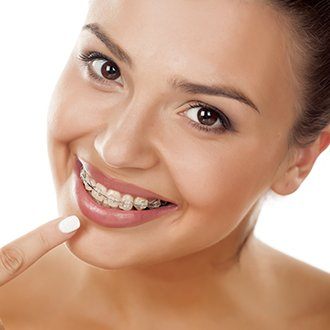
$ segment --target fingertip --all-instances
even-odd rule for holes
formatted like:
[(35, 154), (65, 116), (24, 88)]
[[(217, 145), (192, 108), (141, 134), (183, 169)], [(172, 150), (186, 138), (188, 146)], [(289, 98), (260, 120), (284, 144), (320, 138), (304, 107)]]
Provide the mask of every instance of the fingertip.
[(80, 226), (80, 222), (79, 218), (75, 215), (70, 215), (72, 216), (67, 217), (59, 222), (58, 227), (58, 228), (62, 233), (67, 234), (71, 233), (77, 230)]

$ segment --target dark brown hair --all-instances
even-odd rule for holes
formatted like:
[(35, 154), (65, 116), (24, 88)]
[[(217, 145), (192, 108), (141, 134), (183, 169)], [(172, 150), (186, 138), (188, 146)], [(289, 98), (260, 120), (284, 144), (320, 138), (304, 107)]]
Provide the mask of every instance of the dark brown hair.
[(296, 66), (294, 72), (296, 76), (300, 93), (296, 111), (297, 115), (296, 121), (289, 135), (289, 146), (294, 145), (304, 147), (315, 141), (319, 134), (330, 122), (330, 86), (329, 82), (330, 74), (330, 0), (266, 0), (270, 5), (281, 12), (288, 20), (293, 38), (293, 57), (292, 62), (300, 61), (300, 65)]

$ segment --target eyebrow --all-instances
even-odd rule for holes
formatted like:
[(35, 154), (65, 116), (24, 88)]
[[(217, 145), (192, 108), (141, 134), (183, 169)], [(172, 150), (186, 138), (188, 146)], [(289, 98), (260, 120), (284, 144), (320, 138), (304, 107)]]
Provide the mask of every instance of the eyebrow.
[(233, 87), (223, 86), (212, 86), (204, 85), (196, 83), (189, 82), (185, 80), (180, 80), (175, 78), (172, 79), (170, 84), (176, 89), (179, 89), (186, 93), (191, 94), (204, 94), (214, 96), (220, 96), (230, 98), (245, 104), (249, 106), (260, 114), (260, 110), (257, 107), (244, 93), (237, 89)]
[[(185, 93), (192, 94), (202, 94), (214, 96), (218, 96), (230, 98), (240, 102), (247, 105), (254, 110), (260, 114), (260, 111), (250, 98), (246, 96), (243, 92), (236, 88), (227, 86), (217, 86), (213, 85), (211, 86), (195, 83), (180, 79), (176, 77), (172, 77), (169, 81), (171, 87), (175, 89), (180, 90)], [(87, 24), (82, 27), (82, 30), (87, 30), (94, 34), (99, 40), (103, 42), (108, 49), (120, 60), (125, 63), (131, 68), (133, 68), (133, 61), (126, 51), (121, 47), (111, 38), (105, 34), (97, 23), (90, 23), (92, 24)]]
[(87, 30), (93, 33), (96, 37), (102, 41), (105, 45), (115, 56), (128, 65), (128, 66), (133, 67), (133, 62), (132, 60), (125, 50), (122, 48), (113, 40), (103, 32), (97, 23), (93, 23), (91, 24), (87, 24), (82, 27), (82, 30)]

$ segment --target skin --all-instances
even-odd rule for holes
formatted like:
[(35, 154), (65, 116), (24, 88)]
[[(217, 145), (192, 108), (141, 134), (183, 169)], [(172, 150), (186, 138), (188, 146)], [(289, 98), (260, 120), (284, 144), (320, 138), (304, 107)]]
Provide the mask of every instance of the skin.
[[(79, 36), (52, 96), (48, 119), (48, 137), (49, 155), (61, 216), (75, 214), (81, 219), (81, 229), (23, 274), (1, 288), (0, 315), (5, 315), (14, 326), (22, 326), (15, 313), (18, 304), (23, 307), (19, 320), (34, 316), (35, 330), (46, 314), (48, 327), (69, 329), (79, 324), (81, 328), (150, 329), (157, 325), (157, 329), (219, 329), (220, 324), (226, 329), (308, 329), (312, 327), (326, 330), (329, 326), (330, 280), (327, 274), (274, 250), (254, 237), (253, 229), (268, 190), (284, 196), (293, 193), (308, 175), (316, 159), (330, 143), (330, 127), (325, 128), (314, 143), (305, 148), (288, 148), (288, 133), (296, 118), (294, 108), (298, 93), (294, 75), (289, 59), (289, 33), (281, 15), (260, 1), (229, 1), (225, 0), (191, 1), (181, 0), (153, 1), (149, 0), (125, 1), (91, 1), (85, 24), (96, 23), (128, 53), (134, 64), (133, 69), (115, 57), (95, 35), (85, 29)], [(76, 154), (109, 175), (148, 189), (177, 202), (181, 208), (175, 213), (139, 226), (116, 230), (99, 227), (88, 220), (81, 212), (72, 195), (74, 158)], [(198, 83), (228, 86), (243, 91), (259, 109), (259, 113), (248, 105), (231, 98), (199, 94), (193, 95), (173, 89), (167, 82), (174, 76)], [(197, 109), (185, 113), (191, 101), (200, 101), (223, 110), (236, 129), (219, 133), (207, 133), (190, 126), (189, 121), (196, 120)], [(97, 82), (88, 76), (76, 56), (91, 49), (112, 57), (120, 69), (123, 78), (114, 81)], [(54, 301), (61, 300), (65, 313), (61, 312), (56, 303), (45, 304), (45, 298), (40, 292), (40, 285)], [(36, 298), (32, 303), (22, 298), (22, 291)]]

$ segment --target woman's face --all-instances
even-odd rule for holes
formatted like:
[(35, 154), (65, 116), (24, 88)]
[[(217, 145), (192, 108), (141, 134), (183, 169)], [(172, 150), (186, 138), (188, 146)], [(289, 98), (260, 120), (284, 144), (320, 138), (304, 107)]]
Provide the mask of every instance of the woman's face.
[[(68, 242), (68, 246), (75, 255), (89, 263), (104, 268), (109, 268), (156, 263), (188, 255), (207, 248), (211, 249), (230, 236), (274, 182), (287, 156), (287, 136), (294, 119), (294, 90), (286, 46), (287, 36), (275, 11), (257, 1), (202, 0), (198, 1), (175, 0), (157, 1), (100, 0), (92, 2), (85, 23), (90, 25), (83, 29), (55, 89), (49, 111), (48, 124), (49, 153), (61, 214), (77, 214), (82, 221), (82, 229)], [(176, 202), (180, 207), (175, 211), (140, 225), (123, 228), (107, 228), (94, 224), (79, 208), (74, 191), (74, 169), (76, 156), (95, 167), (104, 174), (149, 190)], [(98, 30), (124, 49), (128, 56), (109, 50)], [(93, 51), (101, 53), (111, 61), (101, 57), (84, 62), (78, 57)], [(112, 63), (112, 74), (105, 70)], [(219, 111), (206, 109), (202, 106), (208, 106)], [(197, 86), (183, 85), (188, 82)]]

